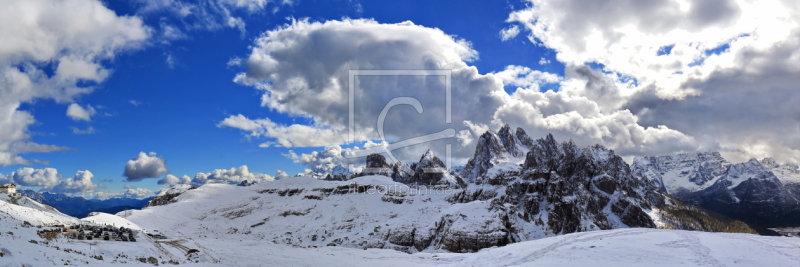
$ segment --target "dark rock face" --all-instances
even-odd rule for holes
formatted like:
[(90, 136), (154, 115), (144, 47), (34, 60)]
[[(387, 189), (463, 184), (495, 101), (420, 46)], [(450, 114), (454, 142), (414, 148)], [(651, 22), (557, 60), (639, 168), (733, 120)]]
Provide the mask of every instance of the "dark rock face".
[[(480, 136), (474, 156), (461, 172), (425, 172), (426, 169), (447, 169), (443, 161), (430, 151), (426, 152), (417, 163), (409, 165), (401, 163), (388, 164), (383, 156), (374, 153), (367, 158), (367, 167), (381, 171), (362, 172), (390, 176), (394, 181), (410, 185), (445, 186), (455, 190), (439, 201), (447, 201), (447, 210), (430, 217), (431, 222), (417, 222), (413, 224), (386, 225), (389, 229), (375, 229), (376, 239), (363, 242), (362, 247), (390, 248), (408, 252), (431, 250), (445, 250), (453, 252), (474, 252), (484, 248), (567, 233), (628, 227), (657, 228), (654, 218), (666, 223), (665, 227), (673, 229), (723, 231), (753, 231), (741, 222), (729, 220), (721, 221), (703, 209), (686, 204), (677, 205), (675, 200), (658, 191), (650, 180), (636, 178), (628, 165), (612, 151), (598, 145), (579, 149), (572, 141), (558, 143), (550, 133), (544, 139), (532, 140), (521, 128), (513, 132), (505, 125), (498, 134), (487, 132)], [(409, 201), (396, 194), (381, 197), (381, 201), (395, 205), (408, 205)], [(524, 163), (510, 162), (519, 160), (519, 150), (525, 153)], [(745, 226), (730, 227), (732, 221)], [(335, 189), (330, 194), (340, 194), (341, 190)], [(343, 242), (331, 242), (337, 246)]]
[(251, 186), (257, 183), (258, 182), (252, 181), (244, 180), (237, 185), (239, 186)]
[(386, 158), (382, 155), (377, 153), (373, 153), (368, 155), (366, 159), (366, 168), (362, 171), (361, 175), (382, 175), (392, 177), (392, 169), (390, 165), (386, 162)]
[[(503, 232), (526, 239), (522, 231), (528, 223), (538, 224), (552, 234), (558, 234), (625, 227), (655, 227), (653, 220), (644, 210), (663, 203), (663, 197), (649, 184), (633, 177), (627, 164), (610, 150), (597, 146), (580, 149), (572, 142), (557, 143), (551, 134), (545, 138), (533, 141), (534, 145), (527, 154), (523, 166), (515, 170), (500, 173), (494, 177), (480, 177), (475, 179), (476, 183), (485, 183), (495, 187), (489, 189), (485, 186), (469, 187), (449, 199), (455, 203), (468, 203), (474, 201), (491, 201), (507, 211), (500, 218), (511, 218), (507, 220), (498, 219), (497, 225), (504, 226), (494, 230), (495, 233)], [(492, 242), (511, 242), (507, 236)], [(611, 220), (616, 216), (618, 220)], [(618, 221), (626, 225), (619, 225)]]
[(527, 134), (522, 128), (518, 127), (515, 132), (516, 139), (519, 140), (520, 144), (529, 150), (530, 148), (534, 147), (534, 143), (533, 139), (529, 136)]
[(477, 143), (475, 154), (472, 159), (470, 159), (465, 167), (462, 171), (462, 176), (467, 178), (467, 180), (485, 174), (485, 172), (494, 166), (499, 162), (507, 159), (507, 152), (502, 143), (496, 135), (488, 131), (481, 135)]
[(421, 158), (419, 162), (416, 165), (414, 170), (415, 174), (414, 179), (417, 184), (432, 185), (446, 183), (446, 181), (442, 181), (444, 175), (447, 171), (447, 166), (429, 149)]
[(520, 157), (524, 156), (526, 151), (523, 151), (524, 149), (521, 144), (520, 140), (518, 140), (516, 135), (511, 131), (510, 127), (507, 123), (506, 125), (502, 127), (499, 131), (497, 135), (503, 145), (504, 149), (513, 157)]
[[(173, 193), (167, 193), (156, 196), (154, 199), (149, 202), (148, 203), (146, 207), (155, 206), (166, 205), (175, 202), (177, 197), (184, 193), (186, 191), (177, 191)], [(193, 186), (191, 186), (186, 190), (192, 190), (197, 188)]]

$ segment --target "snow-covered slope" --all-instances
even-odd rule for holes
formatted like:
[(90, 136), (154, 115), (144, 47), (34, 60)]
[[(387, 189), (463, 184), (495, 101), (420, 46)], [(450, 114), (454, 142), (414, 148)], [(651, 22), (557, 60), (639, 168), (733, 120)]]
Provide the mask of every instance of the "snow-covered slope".
[(141, 234), (138, 242), (130, 242), (95, 240), (80, 240), (68, 239), (61, 232), (61, 228), (53, 225), (68, 225), (98, 223), (106, 223), (138, 229), (134, 224), (116, 216), (108, 214), (104, 214), (91, 217), (87, 220), (81, 220), (63, 214), (26, 197), (15, 199), (10, 198), (4, 194), (0, 194), (0, 266), (88, 265), (93, 266), (108, 266), (114, 264), (143, 264), (142, 259), (146, 262), (150, 259), (159, 263), (185, 263), (189, 262), (182, 251), (172, 248), (166, 248)]
[[(483, 249), (475, 253), (422, 253), (409, 254), (398, 251), (377, 248), (359, 249), (331, 246), (300, 248), (273, 242), (254, 228), (270, 228), (274, 231), (292, 231), (297, 228), (280, 228), (288, 225), (272, 222), (252, 227), (248, 235), (241, 232), (228, 232), (241, 223), (242, 208), (218, 209), (227, 205), (242, 205), (240, 198), (212, 198), (218, 194), (251, 192), (244, 197), (264, 197), (268, 195), (305, 196), (304, 192), (282, 191), (259, 193), (260, 190), (283, 189), (322, 185), (326, 182), (300, 178), (272, 187), (259, 185), (261, 189), (214, 184), (188, 191), (178, 197), (177, 202), (162, 206), (149, 207), (130, 216), (131, 221), (107, 213), (88, 218), (97, 222), (130, 225), (134, 229), (141, 227), (158, 231), (169, 237), (160, 244), (143, 237), (139, 242), (91, 241), (68, 240), (63, 238), (47, 239), (36, 234), (36, 225), (28, 226), (16, 218), (25, 213), (31, 221), (51, 223), (77, 223), (75, 218), (44, 215), (44, 211), (0, 201), (0, 266), (48, 266), (52, 265), (107, 266), (152, 266), (151, 259), (162, 265), (170, 265), (170, 260), (183, 266), (415, 266), (638, 266), (800, 266), (800, 257), (796, 256), (800, 243), (799, 238), (767, 237), (754, 235), (637, 228), (575, 233)], [(483, 213), (478, 205), (453, 205), (442, 210), (446, 213)], [(353, 232), (361, 230), (356, 218), (343, 218), (340, 230)], [(362, 184), (387, 184), (388, 179), (379, 177), (363, 177), (356, 180)], [(205, 209), (200, 209), (198, 218), (185, 208), (193, 203), (206, 205)], [(216, 219), (202, 216), (214, 211), (229, 216)], [(186, 254), (180, 248), (196, 249), (200, 252)], [(292, 202), (282, 201), (287, 211), (293, 207)], [(319, 207), (319, 209), (334, 208), (331, 212), (337, 212), (337, 206)], [(348, 207), (364, 207), (372, 204), (364, 203)], [(223, 202), (215, 206), (214, 199)], [(313, 220), (305, 220), (310, 224), (314, 224)]]
[(717, 152), (702, 152), (704, 153), (680, 154), (673, 156), (648, 156), (635, 158), (631, 168), (635, 176), (650, 181), (663, 191), (674, 196), (678, 196), (702, 190), (710, 186), (724, 175), (730, 163), (726, 160)]
[(779, 164), (772, 158), (763, 158), (760, 162), (763, 166), (767, 168), (784, 184), (800, 184), (800, 170), (795, 166), (788, 164)]

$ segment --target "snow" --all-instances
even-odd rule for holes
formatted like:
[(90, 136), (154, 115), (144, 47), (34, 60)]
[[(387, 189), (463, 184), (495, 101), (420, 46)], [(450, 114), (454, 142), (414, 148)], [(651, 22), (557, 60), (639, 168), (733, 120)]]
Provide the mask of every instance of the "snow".
[[(634, 175), (640, 178), (649, 180), (658, 184), (662, 184), (667, 193), (672, 194), (677, 194), (700, 191), (711, 186), (723, 176), (726, 170), (731, 164), (726, 160), (717, 152), (702, 152), (700, 153), (684, 153), (673, 156), (655, 156), (635, 157), (631, 168)], [(704, 181), (700, 180), (692, 181), (691, 178), (706, 176), (707, 180)]]
[(177, 194), (185, 192), (191, 189), (192, 187), (191, 185), (185, 184), (180, 184), (168, 188), (165, 190), (160, 191), (157, 195), (158, 196), (162, 196), (168, 194)]
[(759, 177), (764, 174), (768, 172), (760, 162), (755, 159), (751, 159), (750, 161), (744, 163), (734, 164), (730, 166), (724, 178), (725, 180), (730, 181), (731, 185), (728, 186), (728, 189), (732, 189), (736, 187), (741, 183), (747, 180)]
[(116, 215), (105, 213), (97, 213), (94, 215), (87, 217), (81, 220), (91, 222), (95, 224), (106, 225), (110, 225), (118, 227), (123, 227), (135, 230), (144, 230), (134, 223), (118, 215), (124, 216), (125, 213), (130, 213), (130, 211), (124, 211)]
[(790, 165), (786, 164), (784, 165), (776, 166), (770, 169), (776, 177), (784, 184), (795, 183), (800, 183), (800, 171), (797, 167)]
[[(411, 204), (398, 205), (379, 201), (380, 195), (338, 195), (323, 207), (316, 207), (303, 216), (277, 216), (269, 213), (290, 210), (304, 212), (315, 204), (311, 201), (295, 201), (302, 198), (269, 197), (278, 194), (265, 194), (258, 191), (295, 189), (299, 186), (311, 188), (334, 187), (351, 183), (389, 185), (393, 182), (385, 176), (367, 176), (344, 182), (326, 182), (307, 177), (297, 177), (245, 187), (217, 184), (207, 185), (180, 195), (178, 202), (129, 212), (126, 218), (100, 212), (83, 220), (101, 224), (111, 224), (162, 233), (178, 244), (201, 251), (199, 256), (188, 256), (177, 246), (157, 242), (142, 235), (138, 242), (94, 241), (81, 241), (62, 238), (46, 241), (36, 235), (37, 225), (82, 223), (78, 219), (50, 210), (31, 200), (21, 202), (24, 206), (9, 203), (9, 198), (0, 196), (0, 253), (0, 266), (37, 266), (66, 264), (89, 266), (153, 266), (139, 262), (138, 258), (157, 257), (161, 263), (172, 260), (188, 266), (515, 266), (800, 266), (800, 238), (759, 236), (755, 235), (633, 228), (576, 233), (544, 238), (485, 249), (475, 253), (443, 253), (428, 251), (410, 254), (388, 249), (361, 249), (325, 246), (324, 242), (275, 243), (271, 235), (290, 231), (332, 229), (331, 224), (349, 228), (350, 238), (356, 239), (378, 226), (421, 223), (425, 217), (464, 214), (469, 216), (454, 216), (453, 230), (482, 229), (492, 222), (485, 208), (491, 204), (483, 200), (459, 204), (435, 204), (443, 195), (413, 194), (404, 197), (415, 201)], [(269, 218), (268, 224), (251, 228), (248, 220), (259, 220)], [(232, 212), (252, 210), (251, 214), (240, 217), (219, 215)], [(373, 216), (359, 219), (363, 225), (347, 225), (356, 216)], [(34, 227), (23, 227), (23, 221), (29, 221)], [(312, 244), (318, 247), (299, 247), (298, 244)], [(298, 193), (305, 196), (316, 192), (304, 192)], [(231, 228), (239, 229), (237, 233), (231, 233)], [(95, 255), (103, 256), (103, 260), (96, 259)]]

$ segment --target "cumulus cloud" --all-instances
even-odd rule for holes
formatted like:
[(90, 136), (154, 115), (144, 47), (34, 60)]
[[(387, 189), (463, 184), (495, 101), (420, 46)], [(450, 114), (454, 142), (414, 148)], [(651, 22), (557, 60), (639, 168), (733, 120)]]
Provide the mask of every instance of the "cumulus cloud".
[[(110, 72), (102, 63), (120, 51), (137, 48), (150, 36), (150, 31), (138, 17), (118, 16), (100, 1), (68, 0), (61, 1), (45, 0), (7, 1), (0, 11), (0, 39), (4, 40), (0, 52), (0, 132), (0, 167), (16, 164), (33, 164), (35, 160), (25, 159), (18, 154), (33, 152), (48, 152), (68, 149), (60, 146), (36, 144), (30, 141), (28, 126), (37, 122), (28, 111), (19, 110), (20, 105), (40, 99), (52, 99), (59, 103), (71, 103), (76, 96), (94, 91), (92, 85), (104, 81)], [(45, 68), (53, 68), (53, 74), (46, 73)]]
[(164, 178), (160, 179), (157, 183), (159, 184), (168, 185), (187, 184), (191, 184), (192, 181), (190, 176), (184, 175), (180, 177), (175, 176), (171, 174), (167, 174)]
[(37, 169), (26, 167), (25, 168), (21, 168), (14, 172), (10, 175), (15, 183), (24, 186), (37, 186), (45, 188), (51, 188), (55, 186), (60, 182), (61, 178), (56, 169), (53, 168)]
[(277, 172), (276, 170), (276, 174), (274, 178), (276, 180), (278, 180), (288, 178), (289, 178), (289, 176), (286, 172), (282, 170), (278, 170)]
[[(403, 76), (391, 75), (354, 77), (353, 141), (386, 147), (392, 143), (453, 128), (455, 137), (398, 149), (391, 152), (401, 161), (416, 161), (428, 147), (444, 156), (444, 144), (452, 143), (452, 164), (463, 164), (474, 152), (476, 137), (489, 129), (495, 130), (505, 123), (523, 127), (535, 138), (550, 132), (559, 133), (563, 139), (572, 138), (582, 145), (601, 144), (633, 154), (670, 151), (677, 149), (693, 150), (694, 138), (663, 125), (640, 125), (637, 115), (620, 108), (632, 93), (625, 91), (630, 85), (606, 74), (580, 65), (570, 65), (565, 77), (520, 66), (510, 66), (502, 71), (483, 75), (467, 63), (479, 57), (468, 41), (458, 39), (439, 30), (416, 25), (410, 22), (382, 24), (372, 20), (344, 20), (340, 21), (312, 22), (305, 20), (295, 21), (266, 33), (257, 39), (249, 57), (232, 63), (246, 68), (246, 72), (237, 75), (235, 81), (263, 91), (261, 106), (297, 117), (307, 118), (310, 123), (286, 125), (277, 124), (268, 119), (251, 119), (241, 114), (225, 118), (218, 126), (237, 128), (247, 133), (248, 137), (266, 137), (269, 141), (261, 146), (278, 145), (288, 147), (326, 147), (322, 151), (298, 155), (291, 151), (286, 156), (312, 169), (329, 169), (338, 165), (363, 164), (363, 159), (350, 158), (358, 148), (342, 148), (348, 139), (350, 85), (348, 71), (355, 69), (438, 69), (451, 70), (451, 122), (446, 124), (446, 80), (441, 76)], [(395, 106), (386, 111), (387, 103), (399, 96), (414, 97), (422, 107), (422, 113), (407, 105)], [(560, 84), (560, 91), (540, 92), (540, 86), (546, 84)], [(517, 93), (509, 94), (503, 89), (508, 86), (518, 87)], [(387, 111), (383, 126), (378, 123), (379, 114)], [(381, 140), (377, 132), (381, 126), (385, 134), (385, 140)]]
[(0, 183), (15, 183), (21, 186), (34, 187), (39, 187), (40, 191), (44, 191), (56, 193), (63, 193), (73, 195), (89, 195), (93, 194), (95, 189), (103, 187), (103, 184), (96, 184), (91, 180), (94, 176), (89, 170), (79, 171), (72, 177), (68, 178), (64, 178), (59, 174), (57, 169), (52, 168), (36, 169), (25, 167), (17, 170), (8, 175), (4, 175), (0, 174)]
[(76, 120), (90, 121), (92, 116), (96, 114), (96, 110), (90, 105), (85, 108), (76, 103), (72, 103), (72, 104), (68, 106), (66, 115), (72, 119), (78, 121)]
[(207, 184), (213, 183), (236, 184), (246, 180), (249, 182), (274, 181), (273, 177), (269, 175), (256, 172), (250, 172), (248, 166), (244, 165), (237, 168), (225, 169), (217, 169), (209, 173), (197, 173), (191, 183), (191, 184), (198, 187)]
[[(557, 51), (558, 60), (570, 66), (575, 82), (566, 81), (562, 86), (570, 95), (583, 96), (599, 104), (599, 108), (604, 111), (627, 110), (638, 119), (638, 124), (657, 128), (660, 124), (693, 137), (697, 143), (697, 149), (721, 150), (725, 156), (735, 161), (742, 161), (772, 153), (778, 160), (796, 163), (800, 160), (800, 136), (796, 135), (800, 109), (796, 103), (800, 96), (795, 86), (800, 79), (800, 6), (790, 1), (625, 1), (619, 2), (545, 1), (533, 0), (528, 8), (509, 14), (508, 23), (523, 26), (532, 41)], [(575, 67), (587, 63), (599, 63), (603, 73)], [(594, 80), (595, 87), (586, 86)]]
[(102, 186), (102, 184), (94, 184), (91, 180), (94, 176), (90, 171), (86, 170), (84, 171), (79, 171), (71, 178), (67, 178), (60, 181), (60, 183), (51, 189), (47, 190), (51, 192), (62, 193), (80, 194), (85, 193), (89, 193), (93, 191), (97, 188)]
[(168, 173), (168, 170), (166, 164), (166, 160), (161, 157), (156, 156), (156, 152), (151, 152), (147, 154), (141, 151), (138, 155), (127, 162), (122, 176), (125, 176), (127, 181), (140, 181), (146, 178), (158, 178), (161, 174)]
[(154, 195), (153, 191), (150, 190), (145, 188), (139, 188), (128, 185), (124, 186), (125, 190), (120, 194), (115, 197), (134, 198), (135, 198), (139, 199), (149, 197)]
[(311, 126), (298, 124), (286, 125), (281, 125), (273, 122), (267, 118), (259, 119), (250, 119), (241, 114), (229, 116), (217, 125), (219, 127), (230, 127), (239, 129), (248, 132), (250, 137), (265, 137), (274, 138), (275, 141), (266, 142), (261, 144), (260, 147), (280, 146), (283, 147), (319, 147), (334, 143), (343, 143), (347, 141), (347, 136), (342, 128), (332, 129), (323, 125), (319, 126)]

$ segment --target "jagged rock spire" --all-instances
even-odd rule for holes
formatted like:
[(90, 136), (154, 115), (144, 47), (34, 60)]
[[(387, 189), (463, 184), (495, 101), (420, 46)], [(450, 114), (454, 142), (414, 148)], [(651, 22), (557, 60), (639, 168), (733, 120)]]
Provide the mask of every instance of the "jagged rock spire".
[(418, 184), (425, 185), (431, 185), (443, 183), (442, 179), (447, 171), (447, 167), (440, 158), (437, 157), (432, 150), (428, 149), (425, 154), (421, 157), (419, 162), (416, 165), (414, 171), (415, 171), (414, 182)]
[(496, 135), (489, 131), (487, 131), (480, 136), (477, 142), (475, 153), (472, 159), (470, 159), (462, 172), (462, 174), (466, 179), (471, 180), (483, 175), (486, 171), (502, 160), (507, 160), (507, 152), (502, 143)]
[(521, 157), (525, 155), (525, 152), (519, 140), (518, 140), (508, 124), (505, 124), (498, 132), (498, 137), (503, 145), (505, 149), (511, 156), (516, 157)]
[(518, 127), (515, 132), (516, 139), (520, 142), (520, 144), (529, 150), (533, 147), (534, 147), (534, 143), (533, 139), (529, 136), (527, 134), (523, 128), (519, 127)]
[(362, 175), (379, 175), (392, 176), (392, 171), (391, 166), (386, 162), (386, 158), (382, 155), (378, 153), (373, 153), (368, 155), (366, 159), (366, 168), (362, 171)]

